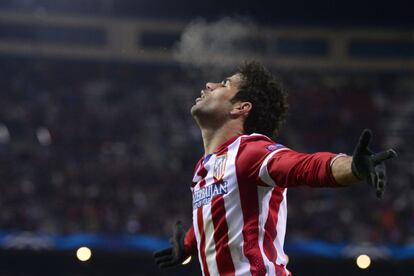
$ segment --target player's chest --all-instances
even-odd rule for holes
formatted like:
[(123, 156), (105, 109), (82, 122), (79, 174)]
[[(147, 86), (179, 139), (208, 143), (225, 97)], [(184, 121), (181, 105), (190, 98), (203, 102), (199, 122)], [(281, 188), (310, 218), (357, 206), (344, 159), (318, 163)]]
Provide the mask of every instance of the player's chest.
[(227, 153), (215, 155), (211, 155), (208, 159), (201, 163), (195, 171), (193, 178), (193, 182), (191, 187), (193, 203), (193, 210), (209, 204), (216, 198), (221, 197), (226, 197), (235, 190), (237, 184), (236, 181), (235, 158), (232, 153)]

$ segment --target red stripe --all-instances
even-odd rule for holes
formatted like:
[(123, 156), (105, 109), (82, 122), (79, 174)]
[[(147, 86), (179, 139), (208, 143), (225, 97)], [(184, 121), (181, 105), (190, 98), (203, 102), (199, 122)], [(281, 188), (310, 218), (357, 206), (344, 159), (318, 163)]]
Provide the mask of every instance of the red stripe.
[[(199, 170), (202, 165), (202, 163), (204, 159), (205, 158), (201, 158), (197, 163), (195, 167), (195, 174), (199, 176)], [(193, 187), (199, 182), (196, 182), (192, 181), (191, 187)]]
[(279, 275), (282, 276), (292, 276), (290, 272), (289, 273), (288, 275), (286, 272), (286, 270), (284, 265), (282, 264), (278, 265), (275, 266), (276, 275), (279, 276)]
[[(200, 256), (202, 263), (203, 268), (204, 276), (210, 276), (209, 272), (205, 253), (205, 235), (204, 231), (203, 214), (203, 210), (204, 206), (203, 206), (197, 209), (197, 222), (199, 231), (200, 239)], [(202, 163), (200, 169), (197, 173), (200, 177), (204, 178), (207, 174), (207, 171), (203, 165)], [(205, 179), (200, 180), (200, 188), (204, 187), (206, 183)]]
[(195, 256), (197, 253), (197, 246), (195, 234), (193, 225), (186, 233), (184, 239), (184, 249), (186, 253), (192, 256)]
[(269, 211), (267, 219), (264, 228), (264, 237), (263, 246), (264, 252), (269, 260), (274, 264), (276, 271), (276, 275), (285, 276), (286, 274), (284, 269), (279, 267), (280, 266), (276, 264), (277, 254), (278, 253), (274, 244), (274, 241), (276, 237), (277, 233), (278, 212), (279, 212), (280, 204), (283, 199), (283, 193), (284, 189), (279, 187), (275, 187), (272, 193), (269, 203)]
[[(214, 227), (214, 236), (216, 256), (216, 262), (219, 274), (229, 276), (235, 275), (235, 269), (230, 251), (228, 244), (229, 237), (228, 236), (228, 227), (226, 219), (226, 213), (223, 196), (216, 196), (212, 199), (211, 206), (211, 214)], [(216, 156), (220, 156), (226, 154), (228, 150), (228, 147), (222, 149), (216, 153)]]
[[(197, 173), (197, 175), (203, 178), (207, 175), (208, 172), (204, 166), (202, 166)], [(200, 188), (202, 188), (205, 184), (205, 180), (203, 179), (200, 183)]]
[(242, 232), (244, 240), (243, 251), (249, 261), (251, 274), (257, 276), (266, 275), (267, 271), (264, 262), (260, 249), (258, 240), (259, 232), (258, 226), (259, 224), (259, 207), (257, 186), (250, 182), (248, 177), (240, 175), (240, 174), (237, 168), (246, 167), (241, 164), (244, 161), (237, 157), (239, 157), (241, 151), (240, 149), (236, 158), (236, 172), (240, 197), (240, 201), (244, 223)]
[(224, 200), (222, 196), (216, 196), (212, 201), (211, 205), (211, 209), (212, 217), (214, 228), (214, 235), (216, 255), (216, 261), (218, 268), (219, 274), (229, 276), (235, 275), (235, 269), (228, 244), (228, 227), (226, 219), (226, 213), (224, 204)]
[(200, 255), (202, 263), (204, 275), (207, 276), (209, 276), (210, 275), (208, 269), (205, 252), (205, 238), (203, 220), (203, 215), (202, 213), (203, 207), (199, 207), (197, 211), (197, 220), (200, 237)]

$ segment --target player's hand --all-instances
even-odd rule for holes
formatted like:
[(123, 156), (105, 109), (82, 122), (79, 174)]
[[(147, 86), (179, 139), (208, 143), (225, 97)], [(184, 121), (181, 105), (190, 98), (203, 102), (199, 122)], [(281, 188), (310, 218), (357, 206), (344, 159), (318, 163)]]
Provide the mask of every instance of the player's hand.
[(185, 253), (184, 246), (184, 242), (185, 232), (182, 225), (181, 221), (178, 221), (175, 226), (173, 231), (173, 235), (170, 240), (171, 247), (155, 252), (153, 256), (157, 265), (161, 268), (172, 267), (181, 264), (189, 255)]
[(396, 150), (391, 149), (378, 153), (374, 153), (369, 149), (369, 145), (371, 141), (372, 137), (372, 133), (369, 129), (365, 129), (362, 133), (356, 146), (353, 155), (352, 167), (352, 171), (355, 176), (361, 180), (365, 180), (369, 184), (375, 188), (377, 197), (382, 198), (384, 192), (386, 187), (386, 171), (384, 161), (393, 158), (397, 156)]

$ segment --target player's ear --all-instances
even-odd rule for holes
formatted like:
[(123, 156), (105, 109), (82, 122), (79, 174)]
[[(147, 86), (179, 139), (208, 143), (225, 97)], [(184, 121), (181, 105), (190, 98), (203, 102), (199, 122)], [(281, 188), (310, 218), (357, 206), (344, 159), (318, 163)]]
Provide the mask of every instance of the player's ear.
[(238, 102), (234, 104), (233, 109), (230, 113), (232, 116), (236, 117), (241, 116), (245, 116), (247, 117), (252, 108), (252, 104), (249, 102)]

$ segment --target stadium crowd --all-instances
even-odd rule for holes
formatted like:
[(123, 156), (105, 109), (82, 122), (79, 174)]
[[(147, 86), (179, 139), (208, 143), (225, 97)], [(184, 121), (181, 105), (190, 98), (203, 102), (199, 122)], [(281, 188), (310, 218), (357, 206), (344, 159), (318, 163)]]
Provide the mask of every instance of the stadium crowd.
[[(0, 229), (35, 231), (47, 233), (74, 233), (81, 232), (168, 235), (174, 222), (180, 219), (190, 226), (191, 214), (191, 196), (189, 188), (195, 163), (202, 154), (201, 135), (188, 110), (206, 81), (202, 76), (189, 78), (184, 71), (173, 67), (30, 59), (8, 59), (0, 62), (0, 191)], [(396, 108), (407, 101), (408, 91), (414, 86), (405, 75), (362, 74), (337, 72), (280, 72), (286, 88), (290, 91), (290, 115), (277, 141), (297, 150), (305, 152), (326, 151), (351, 153), (362, 129), (369, 126), (374, 132), (374, 149), (388, 148), (393, 137), (389, 127), (393, 121)], [(406, 156), (414, 151), (403, 141), (396, 149), (404, 152), (396, 163), (389, 166), (389, 187), (382, 201), (378, 201), (373, 190), (363, 185), (354, 188), (338, 189), (322, 189), (298, 188), (289, 190), (287, 240), (320, 239), (331, 241), (398, 243), (413, 242), (414, 234), (413, 193), (409, 186), (413, 175), (408, 166), (402, 166)]]

